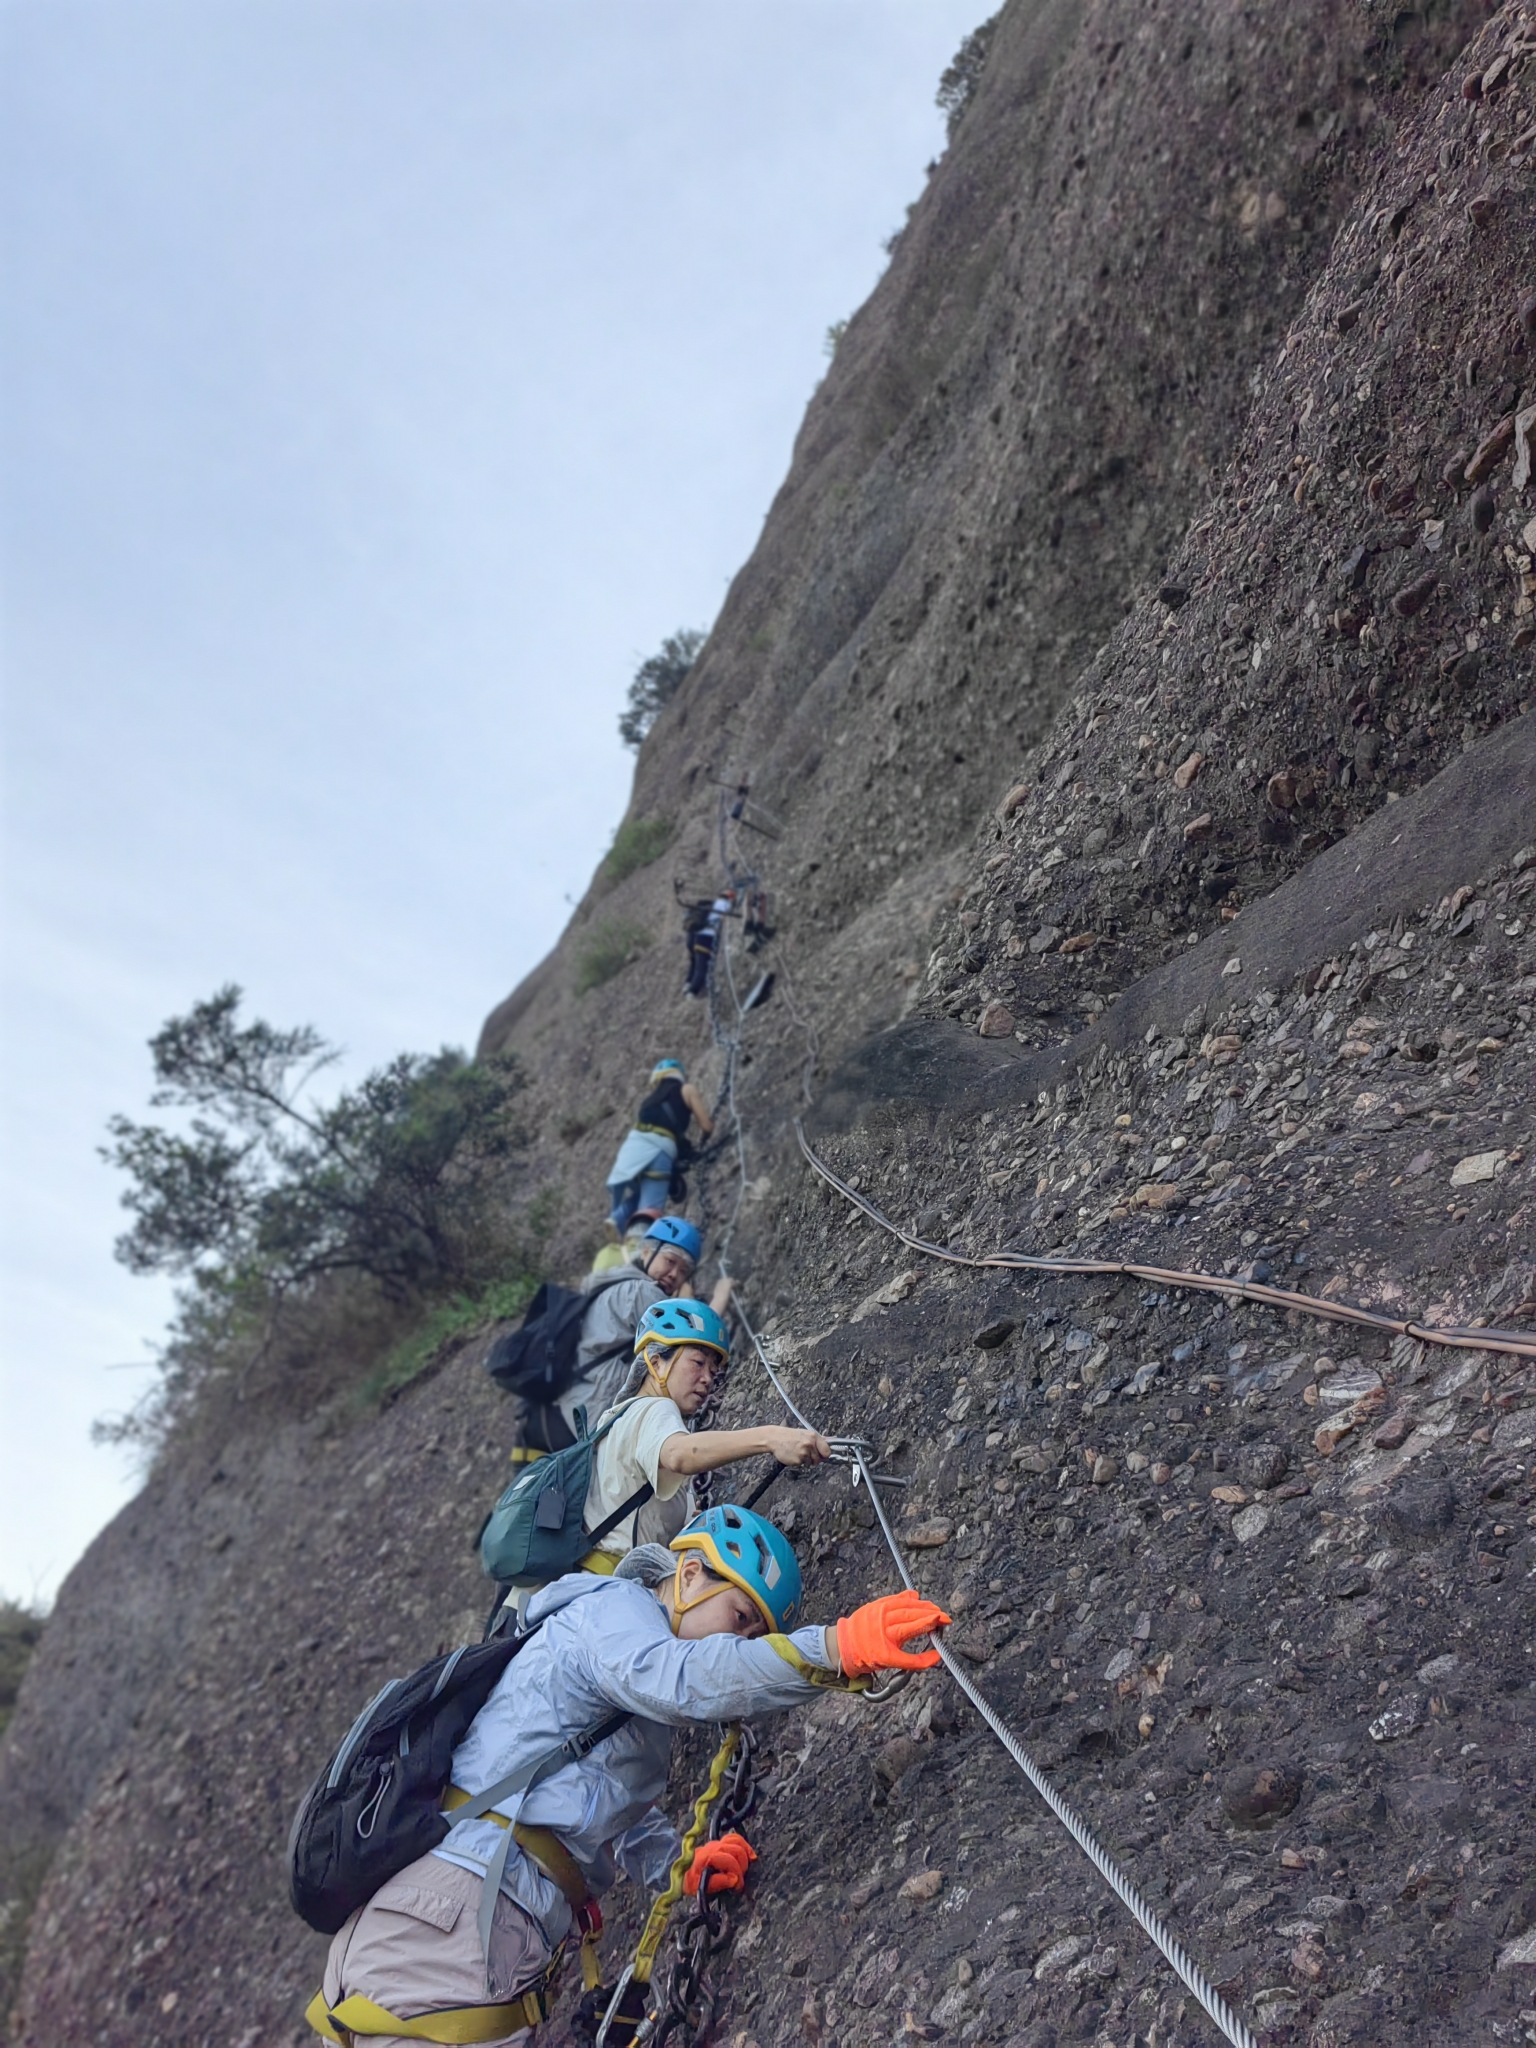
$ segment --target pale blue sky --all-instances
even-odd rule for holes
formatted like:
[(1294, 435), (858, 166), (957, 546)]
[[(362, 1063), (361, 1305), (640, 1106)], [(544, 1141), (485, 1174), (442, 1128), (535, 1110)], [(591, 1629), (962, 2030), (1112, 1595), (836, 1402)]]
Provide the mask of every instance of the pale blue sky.
[(89, 1446), (89, 1422), (138, 1393), (167, 1292), (113, 1265), (117, 1187), (94, 1153), (110, 1112), (144, 1108), (149, 1033), (230, 978), (276, 1023), (311, 1022), (349, 1049), (349, 1072), (401, 1049), (472, 1043), (482, 1017), (551, 944), (625, 806), (631, 765), (614, 724), (634, 664), (680, 624), (708, 624), (757, 534), (822, 362), (823, 331), (863, 299), (944, 135), (933, 97), (939, 74), (984, 0), (23, 0), (0, 0), (0, 649), (4, 686), (4, 1347), (0, 1357), (0, 1591), (46, 1595), (134, 1483), (123, 1456)]

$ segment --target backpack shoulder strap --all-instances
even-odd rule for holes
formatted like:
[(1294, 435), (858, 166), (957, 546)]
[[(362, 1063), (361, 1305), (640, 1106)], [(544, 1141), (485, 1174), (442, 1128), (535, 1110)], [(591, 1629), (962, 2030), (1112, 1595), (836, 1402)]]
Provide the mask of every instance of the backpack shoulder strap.
[[(529, 1791), (562, 1768), (584, 1759), (592, 1750), (634, 1718), (630, 1711), (616, 1708), (591, 1727), (573, 1735), (452, 1810), (454, 1824), (483, 1817), (509, 1797)], [(478, 1925), (482, 1951), (488, 1956), (495, 1906), (513, 1838), (511, 1823), (504, 1827), (497, 1850), (487, 1867), (478, 1916)]]
[(647, 1480), (635, 1492), (588, 1534), (594, 1548), (630, 1515), (646, 1504), (655, 1491), (653, 1485)]

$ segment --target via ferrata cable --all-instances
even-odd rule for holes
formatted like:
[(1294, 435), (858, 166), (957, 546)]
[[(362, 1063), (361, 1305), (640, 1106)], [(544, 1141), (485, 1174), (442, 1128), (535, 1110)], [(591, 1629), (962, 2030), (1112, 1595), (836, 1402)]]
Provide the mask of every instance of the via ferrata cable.
[[(1254, 2034), (1223, 1998), (1150, 1907), (1126, 1873), (1114, 1862), (1071, 1806), (1059, 1794), (1024, 1747), (954, 1657), (940, 1635), (932, 1639), (945, 1668), (1043, 1800), (1234, 2048), (1258, 2048)], [(861, 1447), (855, 1458), (890, 1553), (906, 1588), (917, 1590), (891, 1525), (878, 1485)], [(738, 1294), (732, 1299), (734, 1308), (767, 1375), (787, 1407), (805, 1427), (812, 1427), (786, 1390)]]

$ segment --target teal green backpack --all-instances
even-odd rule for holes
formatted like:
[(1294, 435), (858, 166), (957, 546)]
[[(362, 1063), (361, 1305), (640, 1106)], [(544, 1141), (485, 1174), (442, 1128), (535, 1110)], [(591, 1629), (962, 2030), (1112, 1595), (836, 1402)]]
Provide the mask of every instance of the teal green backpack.
[(653, 1496), (654, 1487), (647, 1481), (592, 1531), (582, 1525), (597, 1447), (622, 1410), (612, 1410), (589, 1435), (585, 1409), (576, 1409), (577, 1441), (524, 1467), (495, 1504), (480, 1533), (480, 1557), (484, 1571), (502, 1586), (527, 1587), (543, 1585), (569, 1572), (614, 1529)]

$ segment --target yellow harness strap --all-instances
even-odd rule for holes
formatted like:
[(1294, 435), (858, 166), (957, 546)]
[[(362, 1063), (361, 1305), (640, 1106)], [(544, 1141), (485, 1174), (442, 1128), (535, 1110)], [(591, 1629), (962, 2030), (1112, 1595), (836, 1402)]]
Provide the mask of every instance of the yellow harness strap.
[[(594, 1901), (577, 1863), (566, 1846), (552, 1830), (512, 1822), (513, 1838), (561, 1891), (581, 1928), (580, 1958), (584, 1989), (594, 1989), (601, 1981), (596, 1951), (602, 1923)], [(469, 1802), (471, 1795), (452, 1785), (442, 1799), (442, 1809), (449, 1812)], [(505, 1830), (509, 1824), (508, 1817), (493, 1809), (479, 1817)]]
[(595, 1548), (580, 1560), (577, 1569), (604, 1576), (613, 1575), (621, 1559), (611, 1553)]
[(544, 1450), (528, 1446), (515, 1446), (508, 1453), (509, 1461), (515, 1464), (530, 1464), (548, 1455)]
[(410, 2018), (400, 2017), (361, 1995), (350, 1995), (334, 2008), (327, 2008), (323, 1994), (318, 1992), (306, 2010), (305, 2019), (321, 2037), (345, 2045), (353, 2036), (396, 2036), (446, 2044), (472, 2044), (499, 2040), (520, 2030), (537, 2026), (547, 2015), (543, 1990), (530, 1990), (510, 2002), (441, 2010)]

